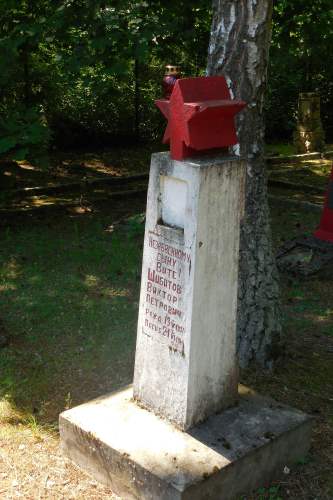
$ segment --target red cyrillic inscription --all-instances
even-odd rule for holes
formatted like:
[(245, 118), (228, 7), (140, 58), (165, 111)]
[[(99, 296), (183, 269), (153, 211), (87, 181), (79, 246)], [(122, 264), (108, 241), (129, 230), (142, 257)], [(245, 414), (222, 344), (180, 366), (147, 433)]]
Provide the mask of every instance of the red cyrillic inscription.
[(146, 279), (145, 308), (144, 330), (147, 335), (160, 335), (167, 339), (170, 348), (174, 351), (184, 352), (185, 316), (183, 308), (183, 298), (185, 270), (185, 266), (189, 267), (191, 260), (191, 255), (184, 250), (175, 247), (149, 236), (149, 246), (156, 251), (153, 264), (148, 268)]

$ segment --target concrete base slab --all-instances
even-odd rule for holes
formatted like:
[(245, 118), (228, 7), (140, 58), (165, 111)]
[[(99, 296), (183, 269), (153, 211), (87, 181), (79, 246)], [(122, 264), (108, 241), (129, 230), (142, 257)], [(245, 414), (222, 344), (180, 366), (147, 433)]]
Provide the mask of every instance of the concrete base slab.
[(311, 418), (298, 411), (257, 395), (240, 385), (240, 397), (238, 405), (212, 417), (186, 432), (180, 431), (167, 421), (140, 407), (132, 400), (132, 387), (100, 398), (67, 411), (60, 415), (60, 432), (63, 450), (66, 455), (95, 478), (108, 486), (124, 500), (135, 499), (164, 500), (232, 499), (267, 483), (272, 479), (282, 474), (284, 467), (303, 457), (308, 451), (310, 442)]

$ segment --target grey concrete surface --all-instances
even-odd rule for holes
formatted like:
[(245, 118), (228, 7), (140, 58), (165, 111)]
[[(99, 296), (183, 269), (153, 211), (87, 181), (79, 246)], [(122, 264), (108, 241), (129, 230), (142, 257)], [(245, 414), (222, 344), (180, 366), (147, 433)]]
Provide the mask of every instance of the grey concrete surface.
[(186, 432), (177, 429), (170, 423), (139, 406), (133, 401), (131, 387), (95, 400), (60, 414), (60, 433), (63, 450), (66, 455), (95, 478), (108, 486), (123, 500), (231, 500), (260, 486), (268, 484), (271, 479), (283, 474), (283, 469), (307, 454), (310, 444), (311, 419), (303, 413), (257, 395), (240, 385), (239, 392), (239, 405), (211, 417), (203, 423)]
[(211, 415), (235, 403), (237, 396), (238, 373), (236, 355), (236, 327), (240, 220), (243, 212), (244, 196), (245, 162), (235, 157), (218, 156), (178, 161), (172, 160), (168, 152), (152, 154), (148, 194), (139, 314), (133, 388), (135, 397), (141, 405), (168, 419), (184, 431)]

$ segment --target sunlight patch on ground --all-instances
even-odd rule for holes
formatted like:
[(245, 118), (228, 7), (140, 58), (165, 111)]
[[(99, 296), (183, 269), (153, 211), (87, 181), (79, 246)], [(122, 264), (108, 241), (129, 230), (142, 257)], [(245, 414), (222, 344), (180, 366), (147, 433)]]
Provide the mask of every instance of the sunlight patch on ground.
[(5, 399), (1, 399), (3, 400), (0, 400), (0, 431), (1, 433), (3, 423), (4, 424), (8, 424), (8, 423), (12, 424), (14, 421), (16, 425), (19, 421), (22, 421), (22, 418), (18, 413), (13, 407), (9, 401)]
[(6, 396), (0, 400), (0, 438), (2, 439), (14, 436), (17, 431), (25, 431), (29, 432), (30, 436), (40, 441), (41, 440), (48, 437), (56, 431), (55, 425), (39, 425), (33, 414), (27, 411), (20, 411)]
[(72, 201), (72, 199), (70, 198), (59, 197), (43, 196), (34, 196), (32, 197), (31, 198), (31, 203), (35, 206), (41, 206), (57, 204), (62, 203), (68, 203)]
[(84, 162), (84, 167), (89, 169), (93, 172), (97, 172), (118, 177), (123, 175), (123, 172), (118, 169), (115, 168), (110, 166), (106, 166), (103, 162), (99, 165), (95, 165), (90, 163)]
[(0, 285), (0, 293), (3, 292), (9, 291), (13, 291), (17, 289), (18, 288), (14, 285), (10, 283), (7, 283), (3, 285)]
[(70, 212), (78, 214), (87, 213), (85, 212), (90, 212), (93, 210), (89, 207), (85, 206), (75, 206), (70, 208)]
[(36, 167), (34, 166), (30, 163), (26, 161), (19, 161), (17, 162), (22, 169), (29, 170), (36, 170)]
[(93, 275), (86, 275), (84, 282), (86, 286), (90, 287), (94, 287), (98, 286), (99, 282), (100, 282), (99, 278)]
[(332, 313), (328, 312), (330, 313), (324, 315), (322, 314), (317, 315), (313, 314), (313, 315), (309, 314), (307, 315), (303, 315), (305, 316), (312, 317), (310, 318), (317, 322), (326, 322), (330, 321), (333, 317)]
[(2, 272), (5, 278), (8, 279), (17, 279), (20, 275), (22, 271), (21, 272), (21, 267), (14, 258), (11, 258), (7, 263), (3, 265), (3, 269)]
[(84, 280), (84, 284), (90, 289), (101, 294), (102, 296), (107, 297), (127, 297), (130, 295), (128, 290), (120, 288), (103, 286), (100, 279), (94, 275), (86, 275)]
[(306, 160), (303, 160), (299, 163), (306, 164), (317, 166), (322, 166), (326, 165), (330, 166), (332, 164), (332, 160), (320, 159), (310, 159)]
[(111, 297), (128, 297), (129, 295), (129, 291), (125, 289), (109, 288), (104, 288), (101, 290), (104, 296)]
[(333, 319), (333, 312), (332, 310), (328, 310), (325, 315), (318, 315), (316, 318), (317, 321), (324, 322), (328, 320)]
[(22, 415), (8, 400), (0, 400), (0, 497), (5, 499), (20, 498), (29, 499), (54, 498), (67, 498), (76, 499), (89, 498), (96, 500), (100, 498), (111, 499), (115, 498), (110, 491), (102, 487), (95, 481), (75, 468), (62, 454), (59, 444), (59, 438), (54, 428), (39, 425), (32, 415)]

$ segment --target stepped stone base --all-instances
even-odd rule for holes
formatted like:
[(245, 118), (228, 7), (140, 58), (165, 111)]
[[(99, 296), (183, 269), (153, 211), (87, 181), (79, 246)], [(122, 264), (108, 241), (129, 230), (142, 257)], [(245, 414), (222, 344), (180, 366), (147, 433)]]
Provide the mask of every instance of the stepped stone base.
[(308, 451), (310, 442), (311, 418), (298, 411), (257, 395), (240, 385), (240, 396), (238, 405), (212, 417), (186, 432), (180, 431), (171, 424), (133, 403), (131, 387), (97, 399), (60, 414), (60, 434), (64, 453), (78, 465), (95, 478), (109, 487), (124, 500), (136, 499), (163, 500), (223, 500), (235, 498), (269, 482), (283, 473), (283, 469), (304, 456)]

